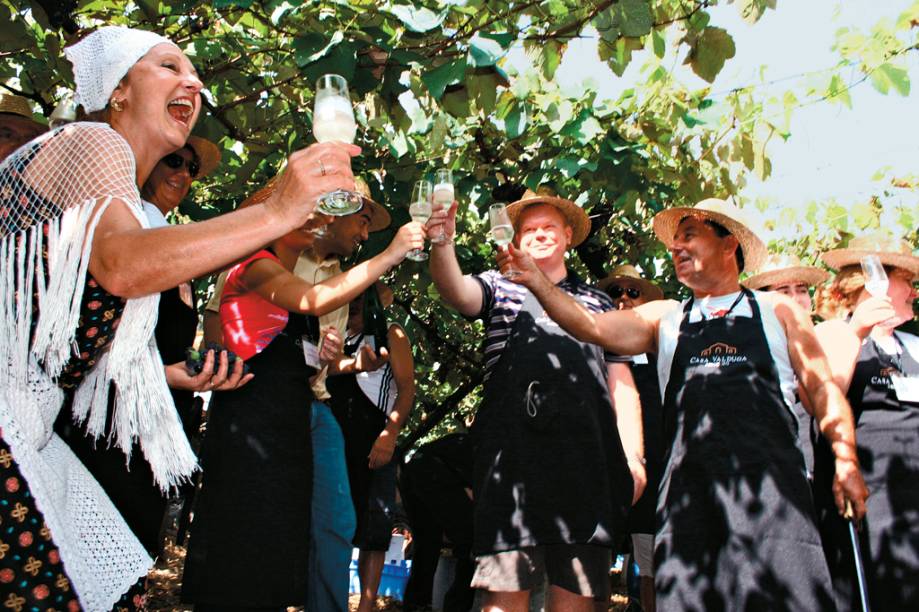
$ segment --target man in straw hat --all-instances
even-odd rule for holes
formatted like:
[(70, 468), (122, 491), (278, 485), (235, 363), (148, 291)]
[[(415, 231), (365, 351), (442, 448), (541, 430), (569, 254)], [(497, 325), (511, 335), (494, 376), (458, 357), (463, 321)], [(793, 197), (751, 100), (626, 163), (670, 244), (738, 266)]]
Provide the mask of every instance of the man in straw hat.
[[(350, 492), (342, 431), (326, 402), (330, 397), (325, 384), (327, 372), (325, 364), (310, 382), (315, 397), (311, 413), (311, 429), (314, 461), (311, 534), (308, 587), (310, 602), (307, 610), (322, 611), (348, 610), (348, 576), (356, 518)], [(323, 233), (317, 235), (312, 247), (301, 255), (294, 269), (296, 275), (314, 285), (342, 274), (341, 261), (351, 256), (371, 233), (387, 228), (391, 222), (390, 214), (383, 206), (373, 200), (366, 182), (356, 177), (356, 190), (362, 194), (364, 206), (353, 214), (334, 217)], [(347, 328), (348, 304), (319, 317), (324, 354), (330, 346), (341, 346), (341, 335)], [(219, 306), (225, 274), (220, 276), (205, 316), (206, 338), (220, 340)], [(375, 370), (383, 364), (386, 358), (363, 346), (360, 355), (359, 370)], [(269, 197), (274, 185), (272, 181), (248, 200), (257, 201)], [(378, 279), (367, 278), (362, 281), (365, 288)], [(374, 257), (382, 258), (389, 255), (384, 251)]]
[[(816, 328), (834, 374), (847, 395), (856, 420), (857, 453), (862, 463), (865, 479), (872, 492), (860, 538), (870, 607), (875, 610), (919, 610), (919, 486), (919, 337), (897, 327), (915, 318), (914, 306), (917, 296), (915, 283), (919, 278), (919, 260), (907, 242), (882, 231), (850, 239), (846, 247), (832, 250), (822, 256), (824, 263), (838, 271), (829, 289), (818, 294), (818, 312), (827, 319)], [(834, 459), (823, 439), (815, 447), (815, 500), (839, 610), (858, 609), (858, 580), (854, 572), (853, 551), (846, 522), (832, 511), (829, 487)], [(866, 257), (876, 257), (888, 280), (875, 285), (860, 265)]]
[(765, 255), (765, 246), (742, 219), (741, 211), (728, 202), (708, 198), (692, 208), (672, 208), (654, 216), (654, 232), (670, 251), (678, 278), (694, 295), (683, 303), (656, 301), (631, 310), (595, 314), (553, 287), (528, 256), (514, 247), (500, 257), (503, 270), (512, 265), (522, 270), (518, 279), (538, 297), (552, 317), (577, 337), (623, 354), (657, 352), (660, 385), (664, 392), (664, 429), (668, 452), (659, 494), (655, 560), (658, 605), (663, 610), (752, 609), (785, 610), (822, 610), (829, 599), (829, 577), (820, 542), (802, 456), (796, 444), (790, 407), (794, 400), (795, 374), (810, 399), (821, 430), (831, 443), (835, 455), (834, 498), (841, 513), (850, 499), (858, 516), (864, 515), (867, 494), (855, 452), (851, 410), (832, 376), (808, 316), (784, 295), (741, 290), (737, 276), (747, 267), (756, 269)]
[[(645, 481), (639, 403), (612, 406), (612, 398), (631, 385), (631, 397), (638, 399), (624, 359), (604, 353), (598, 346), (577, 341), (552, 322), (529, 292), (493, 271), (463, 276), (453, 246), (456, 203), (447, 211), (441, 211), (429, 221), (429, 234), (438, 235), (441, 224), (448, 240), (433, 247), (430, 263), (432, 277), (444, 300), (465, 316), (482, 318), (486, 324), (485, 358), (487, 371), (482, 403), (472, 429), (475, 446), (474, 491), (474, 545), (477, 564), (472, 586), (486, 590), (484, 609), (527, 610), (530, 591), (549, 579), (548, 607), (560, 610), (591, 610), (595, 599), (608, 602), (611, 549), (624, 532), (624, 512), (641, 493)], [(615, 308), (606, 295), (586, 284), (565, 267), (565, 254), (586, 239), (591, 224), (585, 212), (571, 201), (548, 194), (527, 193), (507, 208), (517, 244), (563, 292), (597, 313)]]
[(742, 285), (752, 290), (773, 291), (783, 294), (791, 298), (807, 313), (811, 313), (813, 309), (810, 289), (821, 285), (830, 277), (826, 271), (814, 266), (805, 266), (795, 254), (786, 253), (769, 255), (758, 271), (743, 281)]
[(28, 101), (24, 98), (7, 93), (0, 93), (0, 162), (21, 146), (46, 131), (47, 127), (35, 121)]
[[(628, 529), (631, 536), (633, 558), (638, 566), (639, 578), (639, 597), (641, 608), (644, 612), (655, 612), (653, 557), (657, 491), (663, 466), (662, 417), (661, 397), (657, 375), (656, 357), (653, 352), (632, 356), (631, 370), (640, 399), (647, 478), (647, 485), (642, 496), (629, 513)], [(649, 302), (663, 299), (664, 294), (658, 285), (642, 277), (638, 269), (628, 263), (615, 267), (608, 275), (599, 281), (598, 286), (610, 296), (619, 310), (629, 310)]]

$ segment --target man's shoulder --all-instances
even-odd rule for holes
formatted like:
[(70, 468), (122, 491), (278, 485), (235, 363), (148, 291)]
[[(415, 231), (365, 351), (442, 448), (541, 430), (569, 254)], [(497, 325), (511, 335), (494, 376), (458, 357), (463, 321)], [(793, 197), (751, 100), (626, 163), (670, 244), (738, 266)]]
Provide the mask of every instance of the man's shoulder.
[(580, 300), (584, 305), (592, 310), (606, 311), (615, 309), (613, 301), (604, 291), (586, 282), (572, 272), (560, 286), (565, 291), (574, 297)]

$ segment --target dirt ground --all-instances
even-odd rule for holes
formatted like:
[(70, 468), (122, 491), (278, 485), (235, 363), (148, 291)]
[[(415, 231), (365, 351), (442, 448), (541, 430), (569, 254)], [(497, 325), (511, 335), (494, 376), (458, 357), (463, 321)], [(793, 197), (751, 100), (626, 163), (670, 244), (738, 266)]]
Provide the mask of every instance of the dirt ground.
[[(167, 530), (164, 555), (160, 557), (148, 576), (148, 586), (147, 609), (153, 612), (189, 612), (194, 609), (190, 606), (179, 603), (180, 584), (185, 558), (185, 548), (174, 543), (174, 530)], [(624, 612), (628, 603), (624, 588), (617, 574), (612, 575), (614, 589), (609, 608), (610, 612)], [(386, 597), (380, 597), (377, 603), (377, 610), (385, 612), (401, 612), (402, 608), (400, 601)], [(350, 599), (350, 609), (355, 612), (359, 599), (359, 595), (352, 595)], [(290, 608), (287, 612), (296, 612), (298, 608)]]

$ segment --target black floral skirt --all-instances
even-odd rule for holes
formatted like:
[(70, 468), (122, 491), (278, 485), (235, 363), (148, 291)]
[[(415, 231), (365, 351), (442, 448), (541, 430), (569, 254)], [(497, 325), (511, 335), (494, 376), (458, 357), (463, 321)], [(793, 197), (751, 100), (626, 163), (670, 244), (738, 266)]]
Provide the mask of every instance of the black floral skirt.
[[(70, 582), (51, 534), (10, 451), (8, 444), (0, 437), (0, 531), (0, 609), (16, 612), (44, 612), (48, 610), (65, 610), (71, 612), (82, 610)], [(142, 578), (122, 596), (112, 609), (118, 612), (128, 612), (144, 609), (145, 579)]]

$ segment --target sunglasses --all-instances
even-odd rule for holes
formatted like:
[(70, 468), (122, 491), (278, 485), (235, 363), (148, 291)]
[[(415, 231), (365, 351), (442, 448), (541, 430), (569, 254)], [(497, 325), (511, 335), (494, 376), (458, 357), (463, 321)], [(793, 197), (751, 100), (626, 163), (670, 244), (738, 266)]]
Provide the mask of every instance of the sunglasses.
[(195, 179), (200, 171), (200, 163), (195, 159), (187, 160), (177, 153), (171, 153), (160, 160), (168, 167), (172, 169), (180, 169), (185, 163), (191, 178)]
[(641, 293), (640, 289), (632, 287), (626, 289), (620, 286), (614, 285), (608, 288), (607, 293), (614, 299), (619, 299), (625, 294), (632, 299), (636, 299), (640, 297)]

